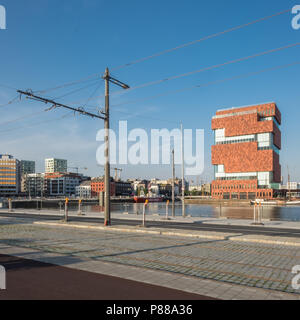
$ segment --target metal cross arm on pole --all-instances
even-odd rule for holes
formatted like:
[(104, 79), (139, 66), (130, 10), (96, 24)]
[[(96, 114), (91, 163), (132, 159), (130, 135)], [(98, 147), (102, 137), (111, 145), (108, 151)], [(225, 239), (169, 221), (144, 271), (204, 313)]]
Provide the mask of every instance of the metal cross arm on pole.
[(130, 86), (112, 77), (108, 74), (109, 75), (105, 74), (102, 78), (105, 80), (107, 80), (114, 84), (115, 84), (123, 88), (124, 89), (130, 89)]
[(109, 70), (110, 69), (106, 68), (105, 73), (102, 77), (105, 81), (105, 112), (100, 112), (103, 116), (85, 111), (84, 108), (74, 108), (57, 102), (53, 100), (41, 97), (36, 95), (31, 91), (27, 91), (17, 90), (20, 96), (25, 95), (29, 99), (39, 101), (48, 104), (48, 103), (52, 105), (49, 111), (53, 108), (60, 107), (68, 109), (93, 118), (98, 118), (104, 120), (105, 136), (105, 179), (104, 183), (105, 189), (105, 206), (104, 225), (108, 227), (111, 223), (110, 206), (110, 172), (109, 149), (109, 92), (109, 83), (112, 83), (125, 89), (131, 88), (126, 84), (110, 76)]
[(17, 92), (21, 94), (27, 96), (27, 98), (38, 101), (48, 104), (48, 103), (53, 105), (53, 107), (62, 107), (79, 113), (83, 115), (89, 116), (95, 118), (99, 118), (103, 120), (107, 119), (106, 118), (97, 114), (95, 114), (88, 112), (81, 108), (75, 108), (56, 102), (53, 100), (49, 99), (34, 95), (32, 92), (19, 90)]

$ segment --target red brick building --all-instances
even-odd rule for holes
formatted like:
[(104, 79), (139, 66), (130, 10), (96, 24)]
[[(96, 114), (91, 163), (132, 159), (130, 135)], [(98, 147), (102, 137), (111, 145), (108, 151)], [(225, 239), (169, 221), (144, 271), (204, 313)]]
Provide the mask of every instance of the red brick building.
[(279, 185), (281, 181), (281, 167), (279, 161), (279, 151), (281, 148), (281, 132), (279, 128), (281, 121), (281, 113), (274, 102), (265, 104), (217, 111), (212, 120), (212, 130), (214, 130), (215, 140), (215, 145), (212, 146), (212, 163), (214, 166), (214, 172), (215, 178), (212, 184), (212, 194), (213, 198), (226, 199), (254, 199), (256, 198), (269, 199), (274, 197), (274, 190), (279, 189)]
[[(100, 192), (105, 192), (105, 186), (103, 178), (96, 178), (91, 180), (91, 193), (92, 197), (94, 196), (98, 196)], [(115, 191), (115, 183), (112, 178), (111, 180), (110, 191), (111, 196), (115, 196), (116, 192)]]

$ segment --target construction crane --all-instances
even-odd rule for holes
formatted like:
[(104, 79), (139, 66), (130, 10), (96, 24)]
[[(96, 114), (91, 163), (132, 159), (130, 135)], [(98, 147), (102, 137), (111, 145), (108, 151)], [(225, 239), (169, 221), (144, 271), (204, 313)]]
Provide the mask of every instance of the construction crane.
[[(115, 181), (121, 180), (121, 175), (122, 169), (116, 168), (114, 168), (115, 172)], [(119, 175), (119, 179), (118, 176), (118, 170), (120, 174)]]
[(85, 167), (68, 167), (68, 169), (75, 169), (77, 174), (79, 173), (79, 169), (87, 170), (89, 168)]

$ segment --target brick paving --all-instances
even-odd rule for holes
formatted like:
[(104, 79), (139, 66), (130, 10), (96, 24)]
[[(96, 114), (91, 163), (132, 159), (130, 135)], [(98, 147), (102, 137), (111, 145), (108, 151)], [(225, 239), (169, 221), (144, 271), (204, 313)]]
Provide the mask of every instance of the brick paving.
[[(291, 287), (291, 281), (294, 276), (291, 272), (292, 267), (300, 263), (300, 248), (286, 246), (250, 243), (226, 240), (195, 239), (191, 238), (170, 237), (155, 235), (109, 232), (91, 230), (53, 227), (28, 224), (24, 221), (5, 218), (0, 218), (0, 244), (58, 254), (76, 258), (82, 258), (92, 261), (115, 263), (128, 266), (146, 268), (150, 270), (166, 271), (177, 275), (190, 277), (187, 279), (205, 279), (216, 280), (220, 286), (206, 288), (215, 291), (215, 296), (231, 299), (238, 298), (240, 291), (231, 289), (230, 285), (242, 285), (252, 289), (254, 295), (256, 288), (269, 289), (270, 292), (281, 292), (292, 293), (299, 297), (300, 290), (296, 290)], [(190, 291), (197, 291), (197, 287), (193, 287), (193, 281), (182, 280), (182, 285), (186, 284), (186, 289)], [(151, 283), (151, 273), (143, 276), (143, 281)], [(229, 285), (224, 288), (223, 283)]]

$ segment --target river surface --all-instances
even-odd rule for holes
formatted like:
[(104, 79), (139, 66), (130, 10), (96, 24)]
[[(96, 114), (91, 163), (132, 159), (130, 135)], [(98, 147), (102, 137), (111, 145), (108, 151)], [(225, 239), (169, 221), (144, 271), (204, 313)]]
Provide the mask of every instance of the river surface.
[[(217, 204), (186, 204), (185, 209), (186, 215), (194, 217), (198, 217), (215, 218), (224, 217), (242, 219), (253, 219), (253, 214), (254, 206), (222, 206), (221, 207)], [(262, 218), (267, 219), (287, 221), (300, 221), (300, 206), (264, 206), (262, 209)], [(128, 214), (142, 214), (143, 210), (143, 204), (131, 203), (111, 203), (111, 209), (112, 213), (121, 213), (128, 212)], [(149, 203), (146, 207), (146, 214), (153, 214), (166, 215), (166, 202), (161, 203)], [(83, 204), (82, 209), (83, 212), (102, 212), (104, 208), (97, 205)], [(175, 215), (178, 216), (182, 215), (182, 207), (180, 202), (176, 202), (175, 207)], [(43, 203), (43, 208), (50, 208), (59, 210), (59, 206), (56, 204)], [(77, 204), (71, 204), (68, 210), (77, 211)], [(169, 216), (173, 215), (171, 203), (168, 208), (168, 212)]]

